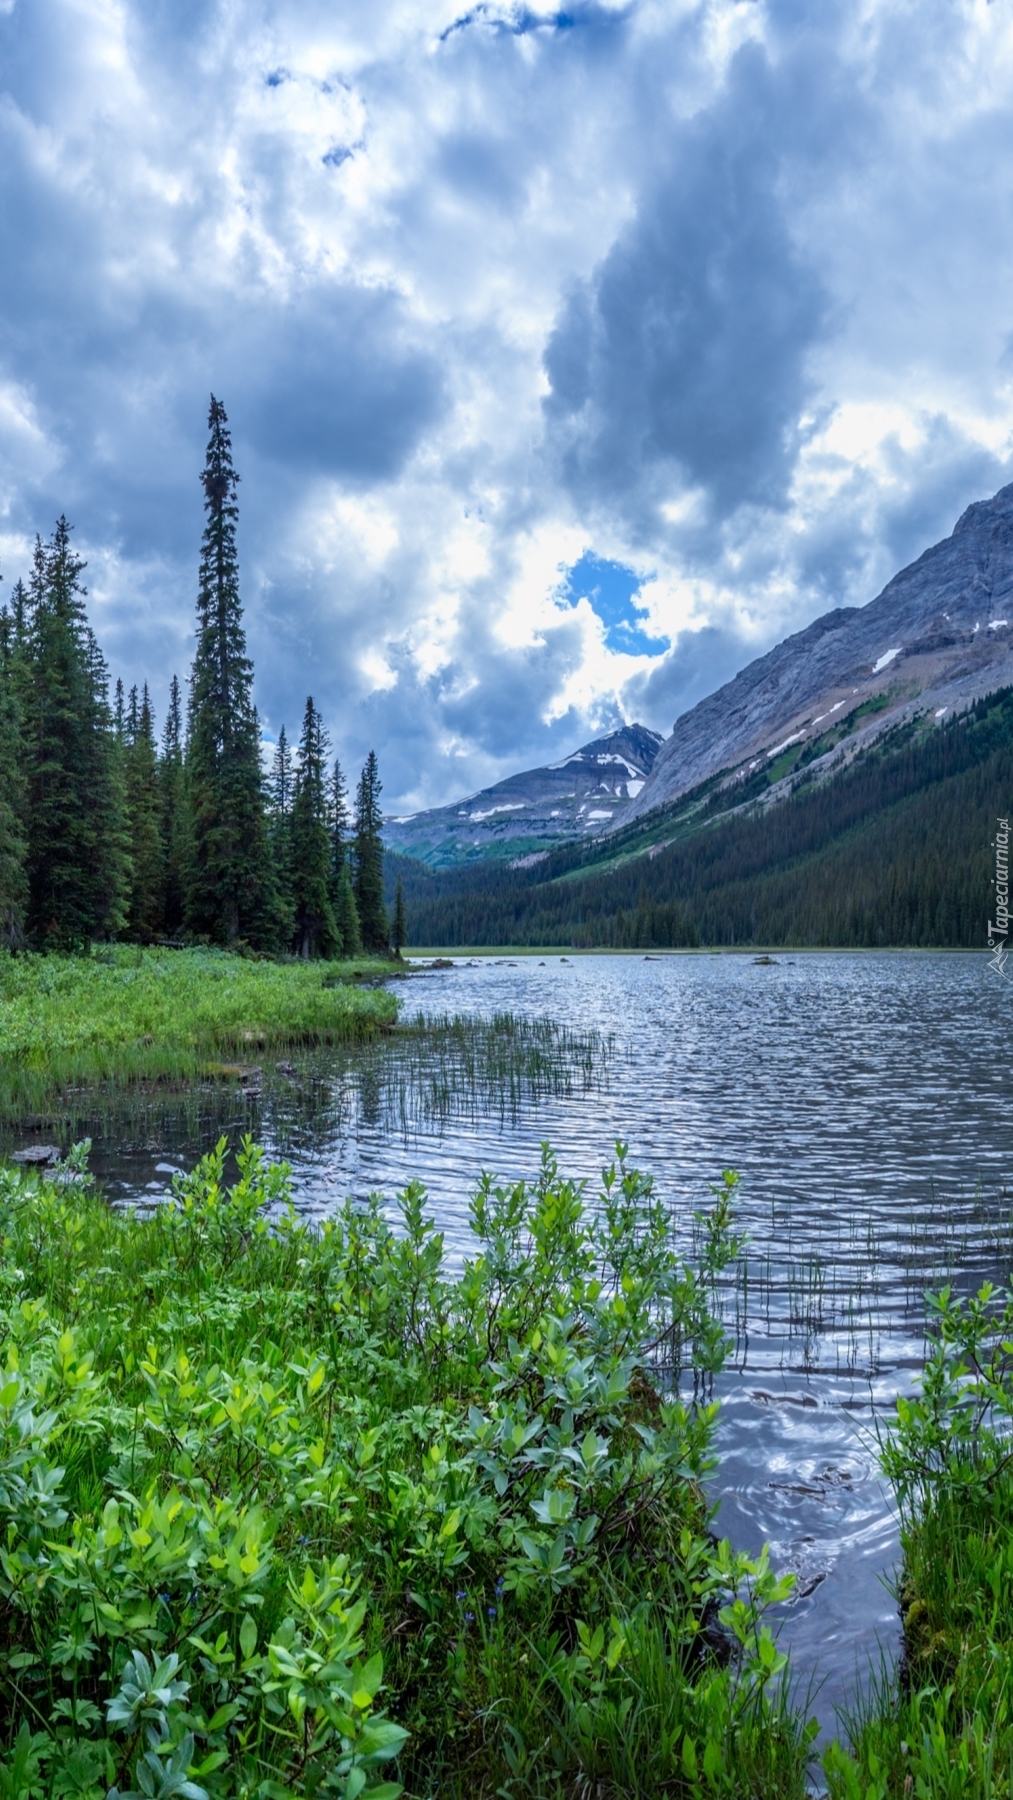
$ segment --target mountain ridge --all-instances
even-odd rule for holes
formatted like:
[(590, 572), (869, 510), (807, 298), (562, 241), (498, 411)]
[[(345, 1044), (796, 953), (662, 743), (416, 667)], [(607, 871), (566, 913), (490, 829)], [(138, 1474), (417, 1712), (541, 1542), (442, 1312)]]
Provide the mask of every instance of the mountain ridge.
[(712, 777), (723, 773), (729, 789), (797, 745), (800, 756), (838, 712), (850, 715), (872, 701), (876, 710), (857, 723), (846, 752), (831, 744), (825, 755), (835, 762), (858, 752), (895, 724), (930, 711), (942, 717), (1013, 681), (1013, 486), (966, 507), (951, 533), (893, 576), (878, 596), (862, 607), (836, 607), (774, 646), (676, 720), (642, 789), (616, 815), (609, 829), (616, 830), (674, 801)]

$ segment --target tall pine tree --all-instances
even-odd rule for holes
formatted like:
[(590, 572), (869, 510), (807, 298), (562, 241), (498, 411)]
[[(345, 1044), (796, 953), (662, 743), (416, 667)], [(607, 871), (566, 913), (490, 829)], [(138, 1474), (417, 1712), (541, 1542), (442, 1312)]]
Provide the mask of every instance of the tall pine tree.
[(340, 941), (340, 954), (346, 957), (357, 956), (362, 948), (362, 940), (350, 866), (350, 851), (343, 854), (341, 867), (336, 886), (336, 896), (334, 906), (335, 920)]
[(224, 407), (212, 395), (209, 416), (209, 439), (203, 476), (206, 521), (202, 542), (197, 609), (197, 647), (191, 679), (187, 779), (189, 838), (186, 920), (189, 930), (226, 944), (242, 939), (260, 947), (270, 947), (277, 934), (277, 899), (272, 879), (266, 827), (257, 717), (252, 701), (252, 673), (242, 621), (236, 541), (238, 478), (232, 464), (231, 440)]
[(355, 875), (355, 898), (364, 950), (372, 954), (385, 954), (389, 947), (389, 931), (384, 896), (383, 869), (383, 847), (380, 835), (382, 820), (379, 804), (381, 786), (375, 752), (370, 751), (359, 781), (357, 792), (354, 849)]
[(288, 942), (292, 936), (294, 915), (292, 879), (292, 855), (291, 832), (294, 777), (292, 754), (284, 724), (280, 729), (268, 783), (270, 809), (269, 818), (269, 837), (275, 880), (280, 904), (285, 918), (284, 941)]
[(391, 948), (398, 959), (407, 942), (407, 916), (402, 877), (398, 874), (396, 882), (393, 921), (391, 931)]
[(160, 799), (153, 720), (146, 682), (139, 706), (136, 686), (131, 690), (124, 750), (124, 766), (131, 866), (127, 926), (130, 937), (136, 942), (149, 943), (161, 932), (163, 922), (164, 861), (160, 822)]
[(0, 614), (0, 945), (10, 951), (21, 947), (28, 900), (25, 755), (17, 600), (13, 614), (5, 606)]
[(327, 735), (311, 696), (306, 701), (291, 810), (291, 887), (294, 912), (293, 948), (301, 957), (335, 957), (340, 944), (330, 897), (332, 841), (329, 825), (326, 765), (328, 746)]
[(171, 683), (168, 709), (162, 735), (161, 754), (158, 763), (159, 822), (163, 869), (162, 928), (169, 937), (176, 937), (183, 930), (185, 902), (186, 836), (182, 708), (179, 681), (174, 673)]
[(48, 547), (37, 540), (29, 593), (27, 643), (29, 701), (25, 721), (29, 789), (28, 804), (29, 934), (40, 947), (65, 948), (85, 945), (95, 938), (115, 935), (123, 924), (127, 869), (123, 796), (105, 664), (84, 614), (83, 562), (71, 551), (69, 523), (61, 517)]
[(347, 790), (339, 760), (335, 758), (331, 773), (329, 799), (329, 817), (331, 840), (330, 890), (332, 905), (337, 917), (338, 893), (341, 883), (342, 872), (347, 863), (347, 857), (350, 821), (347, 798)]

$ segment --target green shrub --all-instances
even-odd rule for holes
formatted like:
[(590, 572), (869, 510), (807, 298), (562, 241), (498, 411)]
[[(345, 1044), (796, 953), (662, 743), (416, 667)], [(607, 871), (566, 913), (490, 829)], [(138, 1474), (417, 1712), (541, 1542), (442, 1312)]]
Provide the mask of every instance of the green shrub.
[(245, 1143), (234, 1188), (223, 1188), (224, 1141), (150, 1218), (114, 1214), (90, 1193), (82, 1155), (48, 1181), (0, 1171), (0, 1744), (5, 1752), (0, 1796), (264, 1796), (506, 1795), (802, 1795), (811, 1730), (791, 1713), (764, 1608), (791, 1585), (709, 1537), (703, 1491), (716, 1410), (702, 1394), (684, 1401), (656, 1359), (692, 1362), (699, 1390), (725, 1352), (708, 1300), (716, 1275), (737, 1248), (730, 1215), (735, 1178), (726, 1177), (692, 1269), (675, 1252), (666, 1212), (620, 1146), (595, 1200), (560, 1174), (546, 1149), (536, 1183), (503, 1188), (484, 1178), (471, 1204), (476, 1252), (454, 1271), (416, 1183), (399, 1198), (394, 1225), (380, 1199), (346, 1203), (317, 1231), (298, 1221), (289, 1202), (288, 1172)]

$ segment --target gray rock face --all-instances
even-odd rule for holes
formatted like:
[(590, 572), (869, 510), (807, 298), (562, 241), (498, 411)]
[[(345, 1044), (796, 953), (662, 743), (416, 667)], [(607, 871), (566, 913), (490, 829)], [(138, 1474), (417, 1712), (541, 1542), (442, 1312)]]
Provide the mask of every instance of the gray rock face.
[(543, 856), (558, 842), (607, 830), (615, 817), (640, 791), (648, 777), (662, 742), (661, 735), (636, 724), (582, 747), (556, 764), (520, 773), (453, 805), (386, 822), (383, 834), (387, 847), (441, 866), (478, 856), (496, 855), (513, 860)]
[(940, 717), (997, 688), (1013, 683), (1013, 484), (989, 499), (969, 506), (950, 535), (893, 578), (878, 597), (864, 607), (835, 609), (784, 641), (677, 720), (644, 785), (615, 818), (617, 826), (667, 803), (725, 769), (736, 781), (793, 745), (818, 740), (837, 719), (847, 718), (871, 699), (879, 708), (848, 737), (845, 755), (867, 743), (901, 718), (930, 711)]

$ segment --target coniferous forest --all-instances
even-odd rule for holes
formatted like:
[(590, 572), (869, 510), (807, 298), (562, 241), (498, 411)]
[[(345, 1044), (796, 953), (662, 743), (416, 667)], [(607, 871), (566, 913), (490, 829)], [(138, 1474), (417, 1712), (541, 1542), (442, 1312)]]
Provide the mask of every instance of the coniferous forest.
[(820, 783), (803, 770), (790, 797), (771, 807), (756, 799), (743, 807), (725, 789), (685, 796), (671, 807), (601, 839), (558, 848), (536, 865), (514, 868), (497, 861), (437, 872), (409, 858), (388, 857), (405, 886), (411, 942), (443, 947), (496, 945), (623, 949), (710, 946), (785, 945), (799, 947), (980, 947), (985, 943), (996, 814), (1008, 811), (1013, 784), (1013, 691), (1002, 689), (941, 726), (926, 718), (899, 725), (846, 767)]
[[(350, 813), (342, 772), (314, 698), (307, 698), (298, 745), (292, 750), (284, 727), (279, 731), (272, 769), (265, 775), (239, 586), (237, 484), (226, 411), (212, 395), (203, 483), (205, 516), (197, 586), (196, 649), (185, 701), (177, 675), (173, 675), (160, 735), (148, 686), (110, 689), (107, 665), (87, 618), (83, 561), (74, 553), (69, 522), (61, 516), (49, 541), (37, 538), (28, 580), (18, 579), (0, 614), (0, 942), (9, 949), (77, 950), (99, 940), (206, 944), (307, 958), (387, 953), (393, 939), (384, 900), (379, 771), (371, 751)], [(403, 900), (392, 933), (399, 950), (404, 941)]]

